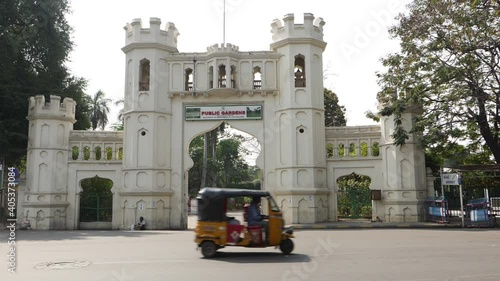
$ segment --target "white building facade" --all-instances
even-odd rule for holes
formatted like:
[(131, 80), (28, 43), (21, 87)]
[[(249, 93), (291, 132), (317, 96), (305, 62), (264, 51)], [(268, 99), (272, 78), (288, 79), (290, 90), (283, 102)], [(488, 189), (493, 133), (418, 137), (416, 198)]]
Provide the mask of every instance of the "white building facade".
[[(386, 221), (412, 222), (423, 220), (424, 201), (433, 187), (427, 184), (424, 154), (413, 137), (402, 147), (394, 147), (391, 135), (393, 124), (392, 118), (382, 118), (380, 126), (324, 128), (323, 69), (322, 54), (326, 46), (323, 37), (324, 20), (305, 13), (303, 23), (295, 24), (293, 14), (287, 14), (283, 19), (272, 22), (272, 42), (269, 51), (241, 52), (238, 47), (230, 44), (209, 46), (206, 52), (182, 53), (177, 50), (177, 30), (174, 24), (168, 22), (163, 29), (159, 18), (151, 18), (147, 29), (138, 18), (125, 26), (125, 45), (122, 49), (126, 57), (123, 132), (72, 131), (75, 120), (75, 102), (67, 98), (62, 101), (55, 95), (47, 102), (43, 96), (30, 98), (28, 160), (26, 184), (19, 192), (18, 220), (29, 219), (34, 229), (80, 229), (84, 228), (127, 229), (142, 216), (146, 219), (148, 229), (187, 229), (188, 172), (193, 163), (188, 152), (190, 142), (197, 136), (215, 128), (223, 122), (256, 138), (262, 148), (256, 164), (262, 171), (262, 187), (273, 194), (284, 212), (287, 223), (311, 223), (337, 220), (337, 178), (354, 173), (370, 176), (372, 189), (381, 193), (372, 202), (374, 219), (378, 217)], [(112, 180), (112, 222), (81, 222), (80, 214), (81, 181), (95, 176)], [(404, 125), (409, 129), (417, 112), (408, 112), (403, 117)], [(370, 153), (363, 155), (358, 149), (364, 145)], [(375, 144), (379, 147), (379, 154), (371, 153)], [(350, 146), (358, 148), (356, 153), (348, 152)]]

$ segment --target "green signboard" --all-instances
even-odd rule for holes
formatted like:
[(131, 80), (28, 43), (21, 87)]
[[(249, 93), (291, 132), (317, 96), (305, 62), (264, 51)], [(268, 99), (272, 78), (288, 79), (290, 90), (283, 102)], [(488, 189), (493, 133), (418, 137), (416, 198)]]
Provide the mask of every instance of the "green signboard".
[(185, 106), (185, 120), (189, 121), (204, 120), (230, 120), (228, 119), (237, 120), (255, 120), (262, 119), (262, 105), (227, 105), (223, 106)]

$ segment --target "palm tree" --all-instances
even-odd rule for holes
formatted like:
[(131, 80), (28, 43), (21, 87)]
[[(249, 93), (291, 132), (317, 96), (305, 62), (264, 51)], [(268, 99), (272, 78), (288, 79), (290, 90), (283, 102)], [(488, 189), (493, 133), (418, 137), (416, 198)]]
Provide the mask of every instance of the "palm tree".
[[(123, 120), (124, 108), (122, 107), (119, 112), (118, 115), (118, 121), (123, 122)], [(123, 104), (124, 104), (124, 99), (120, 99), (115, 102), (115, 106), (119, 106)]]
[(89, 117), (91, 122), (91, 126), (94, 131), (99, 126), (103, 131), (108, 122), (107, 114), (109, 113), (110, 109), (108, 105), (111, 101), (111, 99), (105, 98), (105, 93), (100, 90), (93, 97), (90, 111), (90, 115)]
[[(123, 115), (124, 113), (124, 107), (122, 107), (119, 112), (118, 115), (118, 122), (112, 125), (111, 126), (112, 129), (116, 131), (123, 131), (124, 129)], [(115, 106), (119, 106), (124, 104), (124, 99), (121, 99), (114, 102)]]

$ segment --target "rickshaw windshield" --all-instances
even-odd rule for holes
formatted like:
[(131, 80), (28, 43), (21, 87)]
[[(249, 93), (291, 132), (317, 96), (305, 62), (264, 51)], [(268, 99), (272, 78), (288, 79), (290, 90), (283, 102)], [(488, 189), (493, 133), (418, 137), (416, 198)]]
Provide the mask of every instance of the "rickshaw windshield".
[(278, 206), (272, 197), (269, 196), (269, 197), (266, 198), (269, 200), (269, 203), (272, 211), (275, 212), (280, 212), (280, 210)]

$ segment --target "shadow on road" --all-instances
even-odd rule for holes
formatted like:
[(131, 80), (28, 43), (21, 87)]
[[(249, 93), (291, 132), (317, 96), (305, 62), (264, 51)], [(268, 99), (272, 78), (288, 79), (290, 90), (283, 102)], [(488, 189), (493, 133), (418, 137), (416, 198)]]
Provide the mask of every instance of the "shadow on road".
[(311, 260), (308, 255), (291, 253), (290, 255), (285, 255), (279, 252), (274, 253), (264, 252), (226, 252), (218, 251), (215, 257), (214, 257), (209, 260), (214, 260), (233, 263), (295, 263), (308, 262)]
[[(42, 241), (81, 240), (90, 239), (96, 237), (102, 238), (103, 237), (118, 238), (120, 237), (124, 238), (128, 237), (132, 238), (137, 237), (144, 237), (176, 233), (176, 231), (138, 231), (116, 230), (82, 230), (60, 231), (42, 231), (34, 230), (22, 231), (16, 230), (16, 240), (31, 241)], [(0, 241), (6, 241), (9, 234), (9, 231), (0, 231)]]

